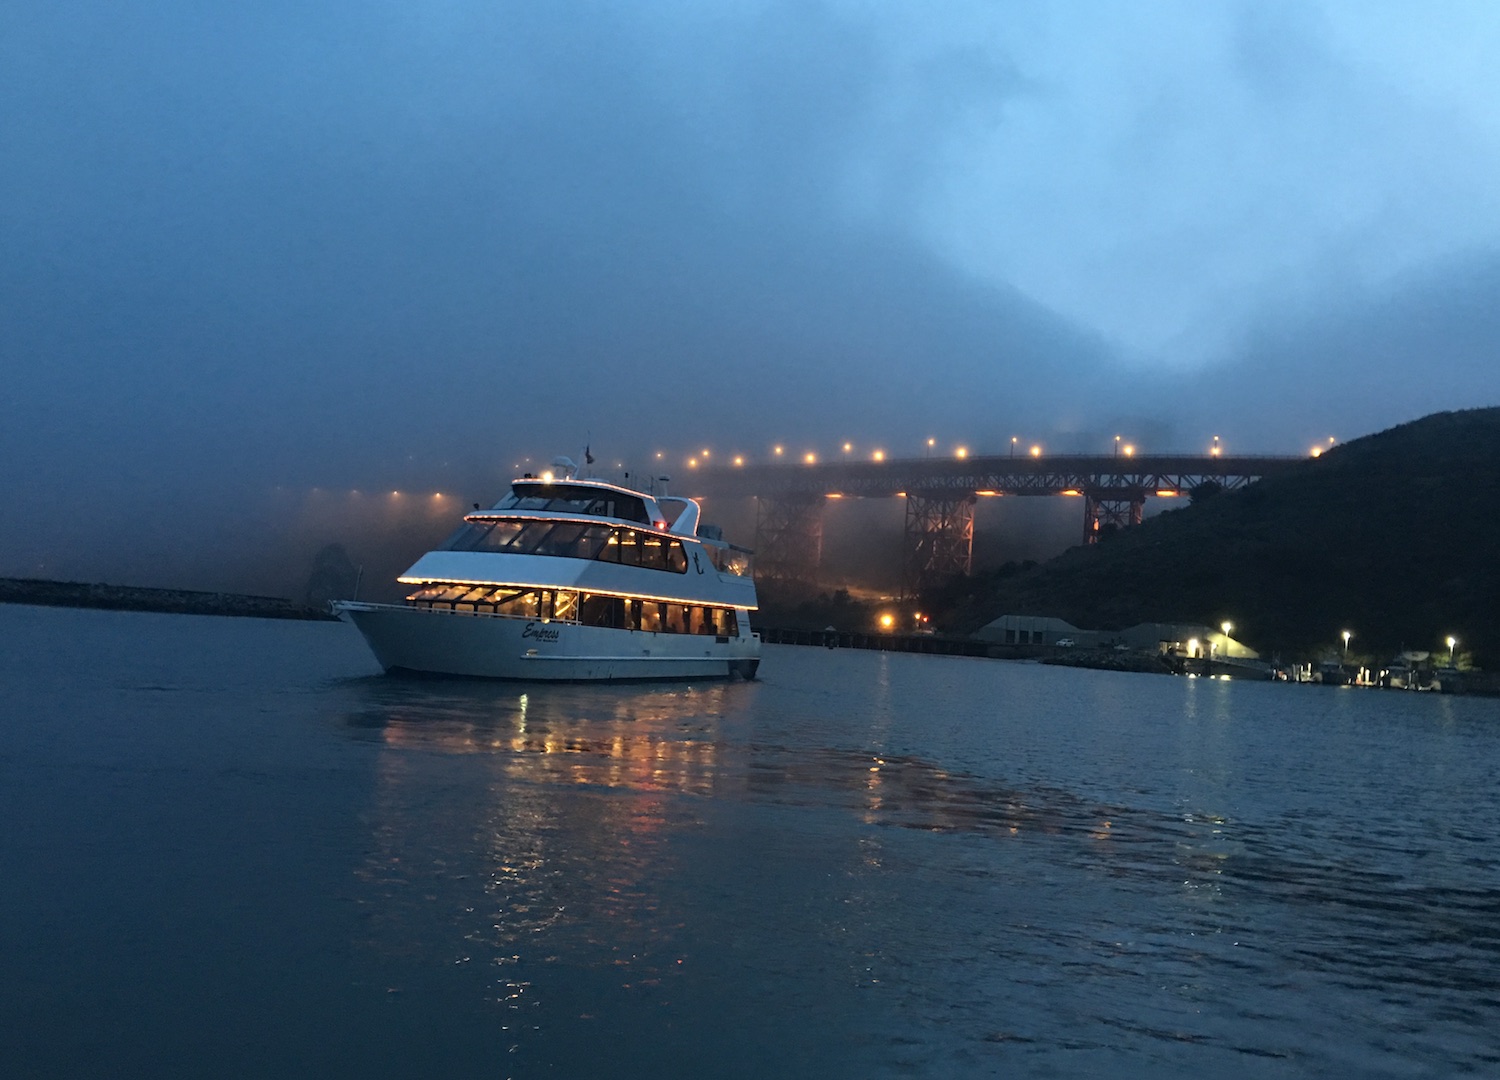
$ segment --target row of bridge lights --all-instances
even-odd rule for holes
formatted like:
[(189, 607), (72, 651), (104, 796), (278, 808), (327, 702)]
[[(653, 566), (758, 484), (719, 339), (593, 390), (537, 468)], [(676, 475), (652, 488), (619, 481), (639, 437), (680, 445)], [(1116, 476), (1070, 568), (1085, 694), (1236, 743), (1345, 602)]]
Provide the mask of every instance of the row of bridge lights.
[[(713, 455), (710, 448), (704, 448), (686, 459), (687, 468), (695, 468), (711, 464)], [(796, 455), (788, 455), (786, 447), (781, 444), (774, 444), (771, 449), (772, 458), (778, 462), (787, 460)], [(816, 451), (805, 451), (801, 456), (802, 464), (816, 465), (820, 459)], [(888, 457), (884, 449), (874, 449), (869, 452), (869, 460), (876, 463), (884, 462)], [(841, 445), (841, 460), (848, 461), (854, 453), (855, 447), (850, 441)], [(953, 456), (961, 461), (971, 454), (967, 446), (959, 445), (953, 448)], [(745, 456), (736, 454), (730, 458), (730, 465), (741, 468), (747, 462)], [(1029, 456), (1042, 457), (1043, 449), (1040, 444), (1032, 444), (1029, 448)], [(935, 449), (937, 440), (929, 437), (926, 441), (927, 456), (931, 457)], [(1017, 436), (1011, 438), (1011, 457), (1016, 455)], [(667, 452), (657, 451), (654, 458), (658, 461), (664, 461)], [(1134, 453), (1134, 446), (1125, 449), (1127, 455)]]
[[(1137, 454), (1137, 446), (1116, 434), (1113, 443), (1114, 456), (1130, 458)], [(713, 455), (710, 448), (704, 448), (686, 459), (686, 467), (694, 469), (711, 464)], [(1216, 458), (1224, 455), (1224, 444), (1219, 435), (1214, 435), (1208, 449), (1209, 456)], [(771, 449), (772, 459), (778, 462), (793, 459), (783, 444), (774, 444)], [(1026, 456), (1039, 459), (1045, 452), (1041, 443), (1030, 443), (1025, 450)], [(841, 461), (850, 461), (856, 450), (853, 442), (844, 442), (841, 447)], [(1022, 441), (1019, 436), (1011, 436), (1009, 457), (1014, 458), (1020, 455)], [(952, 448), (953, 457), (962, 461), (970, 456), (970, 449), (963, 444)], [(816, 465), (820, 459), (816, 451), (804, 451), (800, 460), (807, 465)], [(935, 456), (938, 441), (934, 436), (925, 440), (925, 457)], [(874, 449), (869, 452), (869, 460), (876, 463), (885, 462), (887, 455), (884, 449)], [(744, 455), (736, 454), (729, 458), (732, 467), (743, 467), (747, 460)], [(1310, 451), (1312, 457), (1319, 457), (1326, 447), (1322, 444), (1315, 444)], [(663, 461), (667, 455), (663, 450), (655, 453), (656, 461)], [(1337, 440), (1329, 435), (1327, 445), (1332, 446)]]
[[(1133, 457), (1136, 453), (1136, 445), (1123, 441), (1123, 436), (1115, 435), (1114, 440), (1114, 453), (1116, 457)], [(710, 448), (704, 448), (686, 459), (687, 467), (696, 469), (711, 462), (712, 452)], [(1209, 449), (1210, 457), (1222, 456), (1223, 446), (1219, 436), (1215, 435)], [(1038, 458), (1044, 454), (1041, 443), (1031, 443), (1026, 451), (1028, 456)], [(786, 446), (778, 444), (772, 447), (772, 455), (777, 461), (786, 460)], [(877, 463), (884, 462), (887, 456), (883, 448), (870, 451), (870, 460)], [(806, 451), (801, 459), (804, 464), (815, 465), (820, 461), (816, 452)], [(953, 456), (960, 460), (966, 459), (970, 452), (965, 445), (957, 445), (953, 451)], [(844, 442), (841, 448), (844, 461), (848, 461), (854, 450), (853, 442)], [(1018, 435), (1010, 438), (1010, 457), (1017, 457), (1020, 440)], [(743, 454), (731, 455), (730, 462), (733, 467), (743, 467), (747, 460)], [(931, 457), (936, 448), (937, 438), (929, 437), (926, 441), (927, 456)], [(1320, 456), (1325, 448), (1321, 443), (1311, 447), (1310, 455), (1315, 458)], [(657, 462), (665, 460), (666, 452), (658, 450), (654, 455)], [(388, 493), (390, 498), (401, 498), (404, 492), (393, 490)], [(433, 500), (442, 500), (445, 496), (440, 491), (431, 494)], [(309, 490), (315, 494), (322, 494), (325, 489), (315, 486)], [(352, 496), (360, 496), (362, 491), (356, 489), (346, 492)], [(1336, 437), (1328, 436), (1327, 446), (1336, 444)], [(519, 473), (523, 466), (518, 463), (514, 468)]]

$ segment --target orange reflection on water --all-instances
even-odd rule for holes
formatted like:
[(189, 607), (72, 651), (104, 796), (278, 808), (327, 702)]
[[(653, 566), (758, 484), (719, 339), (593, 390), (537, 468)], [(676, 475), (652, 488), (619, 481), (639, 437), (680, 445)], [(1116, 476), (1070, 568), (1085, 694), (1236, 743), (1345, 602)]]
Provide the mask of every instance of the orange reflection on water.
[(673, 792), (705, 795), (712, 794), (719, 748), (712, 742), (675, 738), (665, 733), (649, 730), (615, 731), (599, 735), (584, 735), (554, 731), (500, 735), (470, 731), (444, 733), (436, 738), (429, 731), (413, 739), (409, 730), (398, 725), (387, 729), (386, 742), (394, 748), (441, 749), (451, 753), (498, 754), (505, 772), (540, 782), (591, 785), (651, 792)]
[[(402, 690), (365, 710), (355, 726), (373, 733), (381, 746), (368, 818), (373, 841), (358, 876), (371, 890), (371, 946), (419, 949), (434, 913), (454, 921), (454, 957), (432, 957), (444, 963), (484, 962), (495, 971), (488, 996), (520, 1021), (538, 1000), (538, 989), (520, 977), (516, 965), (575, 950), (580, 939), (613, 954), (624, 985), (652, 986), (669, 970), (662, 959), (675, 920), (663, 917), (660, 885), (679, 876), (672, 804), (681, 797), (712, 796), (722, 771), (719, 725), (725, 687), (685, 690), (614, 688), (607, 692), (544, 688), (496, 697), (493, 687)], [(463, 755), (467, 763), (442, 765), (433, 755)]]

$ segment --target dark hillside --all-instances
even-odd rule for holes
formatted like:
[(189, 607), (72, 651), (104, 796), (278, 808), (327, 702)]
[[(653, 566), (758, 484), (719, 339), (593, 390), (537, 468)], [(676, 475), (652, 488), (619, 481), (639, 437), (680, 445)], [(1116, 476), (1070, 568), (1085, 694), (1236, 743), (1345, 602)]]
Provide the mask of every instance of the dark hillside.
[(1057, 615), (1085, 628), (1114, 629), (1145, 621), (1234, 621), (1235, 636), (1262, 650), (1305, 655), (1339, 641), (1340, 630), (1354, 631), (1353, 651), (1380, 655), (1401, 648), (1436, 648), (1452, 633), (1479, 663), (1500, 666), (1500, 550), (1496, 528), (1500, 507), (1500, 408), (1436, 414), (1338, 447), (1285, 475), (1160, 515), (1091, 548), (1076, 548), (1026, 574), (969, 581), (952, 620), (968, 631), (1003, 613)]

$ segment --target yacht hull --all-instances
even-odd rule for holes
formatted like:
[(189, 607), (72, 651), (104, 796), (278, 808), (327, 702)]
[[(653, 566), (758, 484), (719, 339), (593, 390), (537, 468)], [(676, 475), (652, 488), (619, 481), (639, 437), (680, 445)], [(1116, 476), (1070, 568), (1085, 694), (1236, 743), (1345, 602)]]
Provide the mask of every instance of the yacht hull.
[(601, 681), (754, 677), (759, 660), (759, 639), (752, 635), (733, 638), (597, 627), (448, 610), (343, 601), (334, 606), (337, 613), (360, 629), (380, 665), (387, 670), (530, 681)]

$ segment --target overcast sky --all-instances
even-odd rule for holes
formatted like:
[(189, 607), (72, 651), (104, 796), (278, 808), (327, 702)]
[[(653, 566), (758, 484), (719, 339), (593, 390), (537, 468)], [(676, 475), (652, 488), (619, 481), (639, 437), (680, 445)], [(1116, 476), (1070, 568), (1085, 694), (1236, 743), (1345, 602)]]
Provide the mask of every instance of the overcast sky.
[(852, 2), (354, 2), (206, 5), (177, 0), (10, 4), (0, 11), (0, 469), (11, 510), (0, 523), (0, 572), (25, 572), (81, 514), (117, 523), (289, 488), (497, 483), (521, 454), (573, 451), (585, 441), (621, 459), (702, 445), (761, 454), (776, 440), (829, 450), (843, 440), (913, 453), (927, 435), (999, 451), (1013, 433), (1083, 449), (1122, 431), (1149, 446), (1192, 450), (1217, 433), (1233, 448), (1296, 452), (1329, 433), (1348, 438), (1435, 410), (1500, 403), (1500, 4), (1489, 2)]

